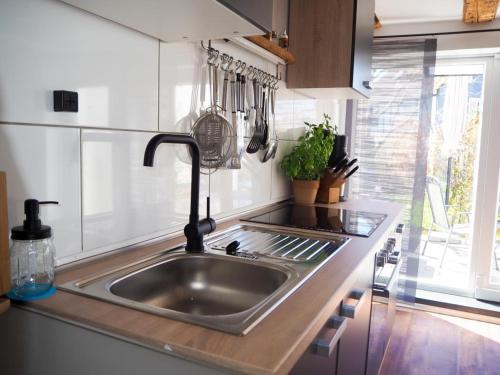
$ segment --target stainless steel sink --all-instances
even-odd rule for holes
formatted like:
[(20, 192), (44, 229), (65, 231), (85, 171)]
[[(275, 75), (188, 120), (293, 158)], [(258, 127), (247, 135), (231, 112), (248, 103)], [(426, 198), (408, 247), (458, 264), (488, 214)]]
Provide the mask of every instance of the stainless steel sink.
[[(202, 254), (187, 254), (182, 246), (166, 250), (148, 258), (117, 268), (58, 286), (61, 289), (174, 319), (197, 324), (235, 334), (245, 334), (299, 287), (309, 277), (327, 261), (349, 240), (345, 237), (325, 236), (311, 241), (310, 237), (293, 236), (288, 233), (255, 228), (246, 225), (232, 228), (209, 238), (207, 251)], [(224, 244), (238, 237), (242, 250), (235, 256), (225, 255)]]
[(292, 272), (285, 268), (245, 262), (237, 258), (197, 255), (177, 255), (159, 263), (128, 275), (111, 283), (108, 289), (114, 295), (148, 305), (194, 315), (207, 316), (236, 314), (251, 309), (273, 293), (288, 280), (292, 277)]

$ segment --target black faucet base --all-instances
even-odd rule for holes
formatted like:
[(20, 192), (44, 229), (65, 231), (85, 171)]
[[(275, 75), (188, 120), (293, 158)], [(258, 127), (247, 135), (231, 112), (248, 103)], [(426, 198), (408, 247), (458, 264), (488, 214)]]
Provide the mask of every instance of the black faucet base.
[(206, 218), (199, 221), (195, 224), (190, 223), (186, 225), (184, 229), (184, 233), (187, 239), (186, 250), (188, 252), (199, 253), (204, 251), (203, 236), (212, 232), (216, 229), (216, 222), (211, 218)]

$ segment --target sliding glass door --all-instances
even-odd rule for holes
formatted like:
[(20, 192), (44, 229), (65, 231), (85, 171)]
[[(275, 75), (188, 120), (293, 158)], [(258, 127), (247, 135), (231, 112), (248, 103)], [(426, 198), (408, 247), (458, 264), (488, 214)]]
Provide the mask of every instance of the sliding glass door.
[(439, 56), (432, 61), (432, 41), (400, 41), (395, 40), (375, 43), (373, 78), (373, 94), (370, 100), (353, 103), (352, 125), (346, 125), (346, 133), (350, 138), (350, 153), (359, 159), (360, 171), (350, 183), (349, 196), (356, 197), (386, 199), (403, 203), (406, 208), (404, 217), (407, 225), (404, 254), (406, 258), (402, 269), (403, 297), (410, 302), (418, 289), (500, 301), (500, 58), (489, 55), (471, 57)]
[(421, 246), (417, 279), (419, 289), (461, 295), (472, 296), (474, 292), (475, 271), (474, 266), (475, 250), (474, 231), (479, 168), (480, 140), (483, 125), (484, 87), (488, 60), (483, 58), (470, 59), (438, 57), (434, 72), (434, 87), (432, 117), (427, 156), (426, 191), (422, 228)]
[(500, 54), (490, 59), (487, 69), (485, 84), (485, 105), (483, 130), (481, 138), (480, 165), (480, 172), (478, 176), (478, 191), (476, 203), (478, 208), (475, 217), (477, 224), (474, 229), (474, 234), (477, 258), (476, 265), (475, 297), (481, 299), (500, 302), (500, 163)]

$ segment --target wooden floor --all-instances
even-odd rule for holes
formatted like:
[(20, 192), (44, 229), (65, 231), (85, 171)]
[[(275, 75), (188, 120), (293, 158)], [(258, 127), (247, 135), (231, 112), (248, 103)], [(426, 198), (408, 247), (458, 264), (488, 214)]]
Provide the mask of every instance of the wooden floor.
[(393, 333), (381, 370), (380, 375), (391, 375), (395, 374), (408, 375), (416, 374), (421, 375), (443, 375), (466, 374), (479, 375), (500, 374), (500, 325), (459, 318), (450, 316), (413, 310), (398, 310)]

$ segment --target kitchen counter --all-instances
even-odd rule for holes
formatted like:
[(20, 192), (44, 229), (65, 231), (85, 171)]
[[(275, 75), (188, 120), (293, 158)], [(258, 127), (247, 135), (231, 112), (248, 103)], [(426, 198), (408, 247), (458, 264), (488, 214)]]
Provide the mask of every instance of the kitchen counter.
[[(238, 336), (162, 317), (59, 290), (54, 297), (36, 302), (26, 303), (23, 307), (78, 325), (193, 361), (233, 372), (259, 374), (283, 374), (289, 371), (326, 322), (333, 307), (339, 304), (348, 292), (352, 274), (367, 256), (376, 253), (403, 210), (399, 204), (370, 200), (351, 200), (329, 206), (388, 214), (387, 218), (369, 238), (355, 237), (296, 291), (291, 295), (245, 336)], [(58, 270), (56, 276), (57, 285), (123, 265), (182, 243), (184, 236), (173, 239), (149, 243), (118, 250), (108, 255), (90, 260), (82, 261)], [(238, 223), (237, 218), (218, 224), (219, 230), (228, 228)]]

